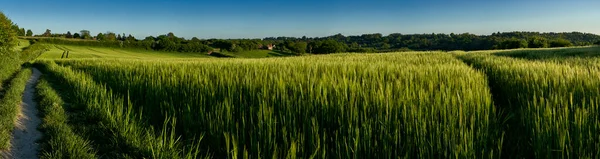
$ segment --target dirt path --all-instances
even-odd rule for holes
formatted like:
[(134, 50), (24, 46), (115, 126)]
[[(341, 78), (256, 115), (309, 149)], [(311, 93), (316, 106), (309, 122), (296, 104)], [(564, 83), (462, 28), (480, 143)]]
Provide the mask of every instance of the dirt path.
[(35, 142), (40, 139), (42, 136), (41, 132), (37, 129), (41, 122), (38, 116), (37, 104), (34, 99), (35, 95), (35, 87), (41, 74), (42, 73), (38, 70), (32, 67), (33, 71), (32, 75), (28, 81), (22, 98), (21, 108), (13, 133), (13, 138), (11, 141), (11, 147), (10, 151), (9, 158), (20, 159), (37, 159), (39, 145)]

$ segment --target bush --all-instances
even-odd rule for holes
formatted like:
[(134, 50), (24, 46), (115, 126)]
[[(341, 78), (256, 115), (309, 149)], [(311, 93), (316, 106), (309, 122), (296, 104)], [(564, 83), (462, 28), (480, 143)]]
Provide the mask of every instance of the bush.
[(569, 41), (564, 39), (563, 39), (557, 39), (550, 41), (550, 47), (569, 47), (574, 45)]

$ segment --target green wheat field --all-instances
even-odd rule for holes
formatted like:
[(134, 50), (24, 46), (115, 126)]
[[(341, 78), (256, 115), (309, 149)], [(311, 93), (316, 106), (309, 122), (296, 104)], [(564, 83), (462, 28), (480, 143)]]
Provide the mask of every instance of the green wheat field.
[[(44, 44), (46, 51), (29, 63), (44, 73), (36, 88), (42, 120), (41, 130), (47, 135), (41, 142), (41, 158), (535, 158), (596, 158), (600, 156), (600, 47), (591, 47), (463, 52), (414, 52), (367, 54), (340, 54), (248, 59), (242, 58), (214, 58), (208, 55), (157, 52)], [(16, 75), (0, 74), (3, 81), (13, 75), (17, 84), (32, 73), (27, 69), (14, 68)], [(3, 131), (2, 143), (6, 144), (10, 137)], [(64, 51), (70, 51), (70, 58), (61, 58)], [(1, 110), (8, 113), (16, 110)]]

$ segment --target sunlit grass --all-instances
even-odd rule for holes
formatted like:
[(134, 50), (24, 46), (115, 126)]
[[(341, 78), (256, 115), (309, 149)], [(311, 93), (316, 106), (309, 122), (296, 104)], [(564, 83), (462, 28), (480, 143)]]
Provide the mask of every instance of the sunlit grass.
[(206, 136), (201, 148), (219, 157), (234, 156), (274, 157), (279, 158), (290, 156), (305, 158), (316, 156), (327, 158), (352, 158), (363, 157), (386, 158), (404, 157), (435, 158), (473, 157), (482, 158), (498, 157), (500, 149), (501, 132), (498, 128), (493, 104), (485, 76), (448, 54), (440, 53), (407, 53), (403, 54), (374, 54), (370, 55), (352, 54), (264, 59), (233, 59), (173, 61), (127, 60), (61, 60), (56, 62), (90, 74), (97, 82), (104, 83), (111, 89), (132, 100), (132, 113), (142, 114), (145, 121), (157, 127), (162, 126), (165, 117), (175, 117), (178, 123), (177, 132), (184, 140), (201, 135)]

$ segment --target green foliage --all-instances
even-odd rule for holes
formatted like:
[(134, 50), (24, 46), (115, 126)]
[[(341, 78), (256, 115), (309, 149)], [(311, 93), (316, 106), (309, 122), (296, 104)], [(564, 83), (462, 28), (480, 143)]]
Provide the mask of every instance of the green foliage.
[(15, 29), (13, 29), (13, 25), (12, 21), (1, 12), (0, 13), (0, 52), (6, 52), (12, 50), (17, 44), (18, 43), (17, 38), (17, 33)]
[[(109, 41), (117, 41), (117, 37), (115, 33), (111, 32), (107, 32), (105, 35), (105, 37), (102, 37), (102, 40)], [(99, 38), (98, 40), (100, 40)]]
[(545, 38), (541, 37), (531, 37), (529, 40), (529, 45), (528, 43), (529, 48), (546, 48), (550, 45), (548, 45), (548, 41)]
[(26, 35), (26, 36), (30, 37), (33, 36), (33, 32), (29, 29), (28, 28)]
[(554, 39), (556, 40), (551, 40), (549, 43), (550, 47), (569, 47), (574, 45), (569, 41), (564, 39)]
[(508, 39), (504, 41), (500, 44), (500, 48), (503, 49), (511, 49), (526, 48), (528, 47), (528, 43), (527, 41), (522, 39), (512, 38), (513, 39)]
[(286, 41), (285, 46), (287, 48), (294, 53), (298, 54), (302, 54), (306, 53), (307, 45), (309, 45), (305, 42), (299, 41), (300, 42)]
[(313, 51), (312, 53), (325, 53), (323, 54), (332, 53), (338, 53), (345, 52), (347, 47), (345, 44), (334, 40), (329, 39), (331, 40), (326, 40), (322, 41), (312, 42), (310, 45)]
[(98, 33), (96, 37), (96, 38), (98, 41), (102, 41), (106, 40), (106, 38), (104, 34), (102, 33)]
[(51, 30), (50, 29), (46, 29), (46, 31), (41, 35), (44, 37), (51, 37), (52, 35)]
[(41, 143), (40, 158), (47, 159), (60, 159), (69, 158), (74, 159), (93, 158), (97, 158), (90, 142), (74, 132), (68, 124), (68, 112), (62, 107), (66, 107), (64, 102), (58, 93), (52, 87), (48, 81), (41, 79), (36, 88), (38, 104), (43, 123), (39, 126), (45, 135)]
[(81, 30), (80, 33), (81, 39), (92, 39), (92, 38), (91, 34), (89, 30)]
[(25, 29), (24, 28), (20, 28), (18, 34), (18, 36), (25, 36), (26, 34)]

